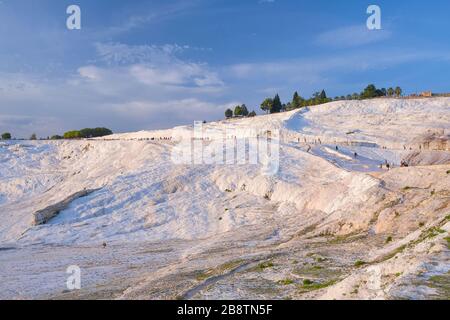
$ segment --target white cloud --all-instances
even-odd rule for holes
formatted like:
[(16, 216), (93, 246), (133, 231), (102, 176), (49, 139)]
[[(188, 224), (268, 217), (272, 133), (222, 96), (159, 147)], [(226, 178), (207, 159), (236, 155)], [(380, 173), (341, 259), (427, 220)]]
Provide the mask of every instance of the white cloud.
[(342, 47), (352, 47), (364, 45), (382, 41), (387, 39), (391, 37), (392, 33), (388, 30), (384, 29), (380, 30), (370, 30), (364, 25), (356, 25), (330, 30), (319, 35), (316, 40), (316, 44), (325, 46)]
[[(97, 126), (108, 126), (117, 131), (171, 127), (179, 124), (190, 123), (194, 120), (222, 119), (224, 108), (229, 106), (226, 100), (220, 96), (226, 88), (218, 73), (214, 71), (205, 63), (185, 61), (176, 55), (191, 48), (184, 46), (173, 45), (157, 46), (130, 46), (116, 43), (114, 44), (96, 44), (98, 56), (93, 64), (79, 67), (76, 73), (65, 79), (47, 79), (36, 77), (31, 74), (0, 74), (0, 88), (4, 88), (0, 108), (0, 113), (19, 119), (46, 119), (51, 115), (53, 123), (59, 121), (60, 129), (55, 133), (55, 126), (35, 125), (30, 123), (18, 125), (7, 125), (4, 120), (2, 128), (20, 136), (28, 136), (32, 128), (40, 129), (37, 133), (41, 135), (49, 135), (80, 127)], [(14, 106), (10, 113), (6, 106)]]
[(81, 77), (91, 80), (100, 80), (100, 74), (99, 69), (94, 66), (87, 66), (83, 67), (79, 67), (78, 71)]
[(142, 67), (135, 65), (107, 69), (91, 66), (80, 68), (80, 74), (66, 81), (57, 80), (47, 81), (43, 79), (33, 79), (33, 75), (22, 75), (30, 80), (11, 83), (10, 80), (1, 79), (9, 83), (2, 92), (0, 108), (0, 124), (1, 130), (10, 132), (17, 137), (27, 137), (34, 132), (41, 136), (60, 134), (68, 130), (85, 127), (104, 126), (109, 127), (118, 132), (167, 128), (182, 124), (190, 124), (195, 120), (210, 120), (223, 118), (223, 110), (239, 102), (217, 102), (222, 99), (217, 97), (217, 92), (208, 90), (203, 87), (186, 87), (175, 85), (165, 85), (159, 82), (149, 82), (145, 83), (130, 70)]
[[(186, 50), (191, 50), (189, 46), (170, 45), (156, 46), (152, 45), (130, 46), (124, 44), (114, 43), (97, 43), (96, 47), (100, 61), (106, 63), (106, 65), (115, 67), (123, 65), (130, 66), (127, 71), (135, 79), (148, 85), (198, 87), (199, 88), (214, 88), (218, 89), (224, 85), (223, 81), (219, 78), (218, 74), (210, 70), (207, 64), (184, 61), (176, 56)], [(80, 74), (87, 71), (80, 68)], [(88, 70), (92, 74), (93, 70)]]

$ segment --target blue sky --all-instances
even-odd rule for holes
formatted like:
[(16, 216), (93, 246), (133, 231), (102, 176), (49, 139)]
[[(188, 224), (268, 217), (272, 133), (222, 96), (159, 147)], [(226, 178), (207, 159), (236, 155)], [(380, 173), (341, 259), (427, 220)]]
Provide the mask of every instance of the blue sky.
[[(153, 1), (85, 0), (81, 1), (45, 0), (0, 0), (0, 131), (11, 131), (15, 137), (26, 137), (35, 132), (42, 137), (84, 127), (107, 126), (117, 132), (164, 128), (191, 123), (195, 120), (211, 120), (223, 118), (224, 109), (245, 102), (249, 108), (258, 111), (260, 102), (266, 97), (279, 93), (284, 102), (290, 100), (295, 89), (304, 97), (324, 88), (330, 96), (359, 92), (370, 82), (383, 87), (400, 85), (408, 93), (426, 90), (450, 92), (450, 2), (445, 0), (425, 1), (374, 1), (350, 0), (343, 1), (259, 0), (197, 0)], [(66, 30), (66, 8), (72, 4), (80, 5), (82, 13), (82, 30)], [(382, 30), (369, 31), (366, 27), (367, 7), (372, 4), (380, 5), (382, 12)]]

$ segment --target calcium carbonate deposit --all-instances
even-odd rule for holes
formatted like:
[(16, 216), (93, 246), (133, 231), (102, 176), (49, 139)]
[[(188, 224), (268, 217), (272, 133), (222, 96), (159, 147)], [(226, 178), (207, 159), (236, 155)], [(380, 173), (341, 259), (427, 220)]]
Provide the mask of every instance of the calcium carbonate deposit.
[[(378, 299), (450, 299), (450, 98), (425, 99), (377, 99), (366, 101), (341, 101), (280, 114), (202, 124), (200, 134), (194, 125), (165, 130), (118, 134), (94, 140), (60, 141), (11, 141), (0, 144), (0, 299), (36, 298), (93, 299)], [(239, 161), (219, 161), (204, 154), (218, 156), (220, 150), (233, 151), (241, 143), (249, 151), (262, 137), (275, 146), (268, 161), (252, 162), (248, 155)], [(66, 287), (68, 266), (78, 266), (81, 271), (81, 289), (72, 291)]]

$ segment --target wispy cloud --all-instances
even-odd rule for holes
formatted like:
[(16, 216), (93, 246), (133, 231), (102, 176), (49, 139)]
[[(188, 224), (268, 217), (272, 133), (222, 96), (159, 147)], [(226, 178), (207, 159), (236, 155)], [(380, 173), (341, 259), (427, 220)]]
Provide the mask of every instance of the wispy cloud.
[(331, 30), (319, 34), (315, 42), (317, 45), (339, 47), (353, 47), (360, 46), (382, 41), (388, 39), (392, 36), (392, 32), (386, 29), (378, 30), (370, 30), (364, 25), (354, 25)]
[(129, 16), (124, 22), (113, 27), (109, 28), (108, 33), (114, 34), (126, 32), (149, 25), (150, 24), (154, 24), (186, 14), (192, 9), (199, 5), (203, 0), (189, 0), (191, 1), (181, 0), (182, 1), (176, 0), (178, 1), (174, 1), (166, 3), (161, 7), (156, 7), (152, 6), (147, 12), (142, 14)]
[(287, 80), (292, 78), (295, 82), (298, 78), (320, 78), (321, 74), (328, 73), (334, 71), (344, 71), (348, 72), (363, 71), (374, 69), (384, 68), (400, 64), (432, 58), (443, 58), (447, 56), (444, 53), (438, 54), (431, 52), (424, 52), (401, 50), (387, 50), (374, 52), (366, 50), (354, 52), (345, 52), (340, 54), (328, 55), (321, 55), (313, 58), (295, 59), (257, 63), (248, 63), (231, 65), (227, 71), (237, 78), (242, 78), (265, 77), (272, 79), (279, 77)]
[(190, 47), (186, 46), (181, 46), (174, 44), (169, 44), (160, 46), (152, 45), (138, 45), (132, 46), (120, 43), (95, 43), (95, 46), (98, 59), (94, 62), (103, 62), (109, 65), (121, 65), (150, 62), (157, 63), (167, 63), (173, 60), (176, 54), (184, 51)]

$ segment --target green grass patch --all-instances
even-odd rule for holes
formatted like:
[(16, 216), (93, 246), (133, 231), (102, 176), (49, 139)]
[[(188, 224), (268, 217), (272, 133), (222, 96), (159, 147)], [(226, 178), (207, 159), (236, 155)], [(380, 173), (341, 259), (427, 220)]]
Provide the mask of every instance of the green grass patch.
[(326, 288), (335, 284), (339, 281), (335, 279), (323, 282), (314, 282), (308, 279), (303, 280), (303, 284), (299, 286), (299, 290), (300, 290), (303, 292), (319, 290), (325, 288)]
[(367, 264), (366, 262), (361, 260), (357, 260), (354, 264), (355, 267), (359, 267), (363, 266)]
[(334, 237), (327, 242), (330, 244), (345, 244), (355, 242), (366, 238), (368, 236), (364, 234), (357, 234), (353, 233), (348, 235)]
[(380, 263), (388, 260), (394, 257), (398, 254), (404, 251), (407, 247), (407, 245), (403, 245), (399, 247), (381, 258), (381, 259), (374, 261), (376, 263)]
[(408, 186), (406, 186), (402, 188), (403, 191), (407, 191), (412, 189), (412, 187)]
[(425, 231), (424, 238), (425, 239), (430, 239), (435, 237), (446, 232), (446, 231), (441, 229), (437, 227), (433, 227)]
[(342, 271), (340, 270), (327, 268), (322, 266), (316, 265), (305, 265), (294, 269), (292, 272), (302, 278), (307, 278), (326, 279), (339, 277), (342, 273)]
[(391, 236), (387, 237), (387, 238), (385, 242), (387, 244), (393, 241), (393, 240), (392, 236)]
[(265, 270), (265, 269), (272, 268), (274, 267), (274, 263), (270, 261), (266, 262), (263, 262), (257, 265), (259, 266), (256, 267), (256, 271), (260, 271), (261, 272)]
[(324, 268), (321, 266), (314, 266), (313, 265), (312, 270), (321, 270)]
[(447, 274), (437, 275), (433, 276), (429, 278), (426, 284), (430, 287), (436, 289), (438, 292), (435, 298), (439, 300), (449, 300), (450, 298), (450, 272), (445, 273)]
[(304, 279), (303, 282), (303, 286), (309, 286), (314, 284), (314, 282), (308, 279)]
[(289, 285), (294, 284), (294, 280), (290, 279), (285, 279), (281, 280), (277, 282), (279, 285), (283, 285), (285, 286)]
[(196, 276), (196, 280), (199, 281), (203, 281), (209, 278), (220, 275), (236, 268), (240, 266), (243, 262), (243, 260), (235, 260), (223, 264), (217, 267), (202, 271), (198, 272)]
[(423, 231), (418, 239), (414, 241), (410, 242), (410, 245), (415, 245), (424, 241), (429, 240), (427, 239), (432, 239), (440, 235), (441, 234), (446, 233), (446, 231), (441, 229), (437, 226), (435, 226)]
[(327, 258), (321, 257), (319, 256), (315, 258), (315, 261), (319, 263), (321, 263), (327, 261)]

